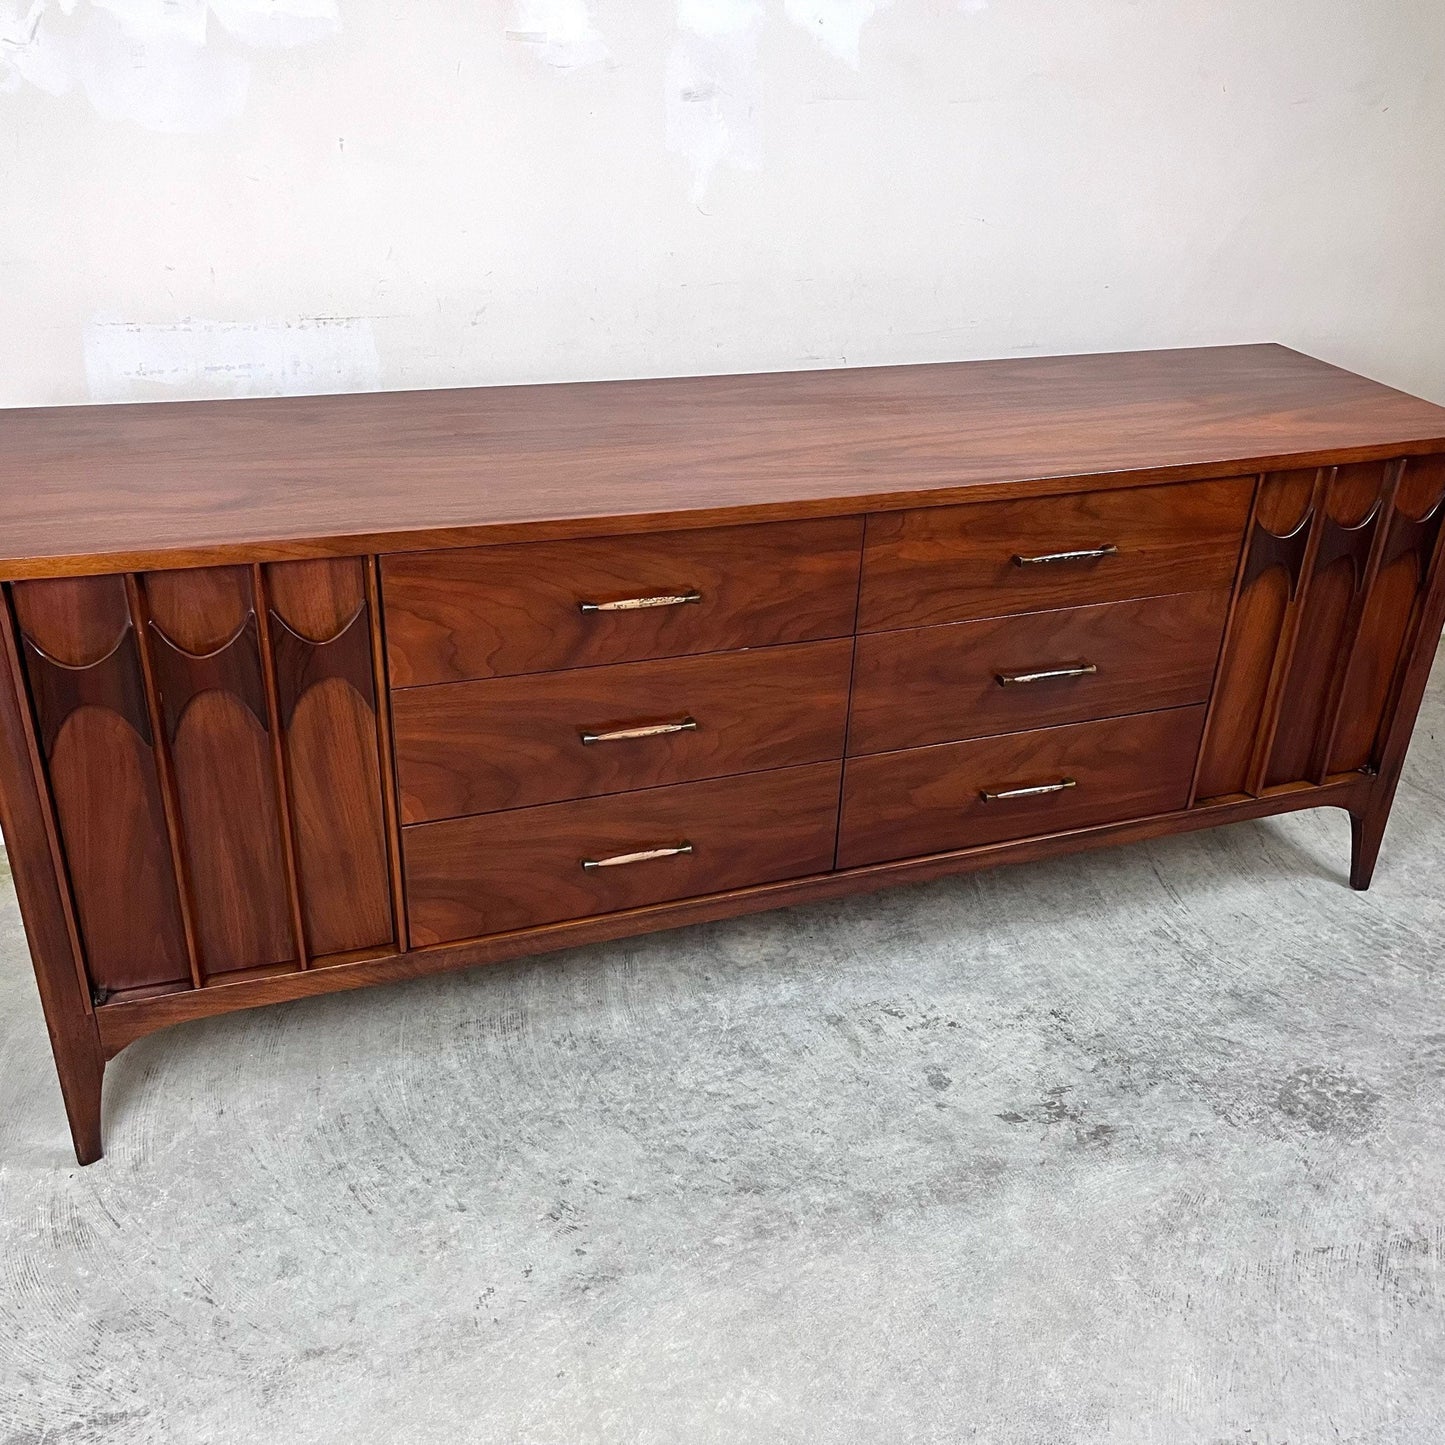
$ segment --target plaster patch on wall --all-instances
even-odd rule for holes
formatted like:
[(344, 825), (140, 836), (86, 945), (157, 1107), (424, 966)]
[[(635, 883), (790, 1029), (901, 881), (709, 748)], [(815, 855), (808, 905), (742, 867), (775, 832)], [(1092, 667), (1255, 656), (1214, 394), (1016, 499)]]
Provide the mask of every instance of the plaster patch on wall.
[(981, 13), (987, 9), (988, 0), (958, 0), (958, 10), (967, 14)]
[(748, 171), (761, 166), (760, 93), (757, 50), (763, 15), (761, 0), (678, 0), (678, 30), (666, 67), (666, 141), (668, 149), (689, 159), (693, 176), (691, 195), (696, 204), (704, 199), (714, 172), (723, 162)]
[(859, 69), (861, 35), (864, 28), (877, 12), (887, 6), (890, 0), (785, 0), (784, 9), (787, 18), (810, 33), (826, 51), (855, 69)]
[(337, 0), (34, 0), (22, 14), (15, 0), (0, 0), (0, 91), (14, 91), (27, 83), (57, 97), (80, 89), (103, 118), (130, 121), (158, 132), (194, 133), (212, 130), (239, 115), (246, 105), (252, 62), (235, 47), (275, 48), (307, 44), (335, 32), (340, 24)]
[(89, 396), (93, 401), (161, 400), (178, 392), (187, 398), (293, 395), (376, 390), (380, 384), (380, 362), (369, 317), (305, 317), (278, 321), (241, 322), (194, 319), (155, 324), (98, 318), (87, 326), (83, 343)]
[(540, 60), (557, 69), (569, 70), (606, 60), (609, 52), (595, 25), (592, 4), (587, 0), (515, 0), (512, 23), (505, 32), (509, 40), (532, 47)]

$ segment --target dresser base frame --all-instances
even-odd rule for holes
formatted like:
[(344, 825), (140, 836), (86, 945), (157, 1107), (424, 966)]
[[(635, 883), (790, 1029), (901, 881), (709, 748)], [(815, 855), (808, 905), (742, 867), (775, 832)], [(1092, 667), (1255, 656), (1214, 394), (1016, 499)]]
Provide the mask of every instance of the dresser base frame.
[(1388, 814), (1385, 779), (1352, 774), (1318, 786), (1283, 788), (1261, 797), (1221, 801), (1178, 812), (947, 853), (871, 865), (450, 944), (290, 973), (91, 1007), (59, 986), (46, 999), (46, 1011), (78, 1159), (85, 1164), (101, 1158), (101, 1089), (105, 1062), (145, 1035), (182, 1022), (280, 1002), (514, 960), (573, 947), (941, 878), (1318, 807), (1338, 807), (1351, 814), (1353, 845), (1350, 885), (1367, 889)]

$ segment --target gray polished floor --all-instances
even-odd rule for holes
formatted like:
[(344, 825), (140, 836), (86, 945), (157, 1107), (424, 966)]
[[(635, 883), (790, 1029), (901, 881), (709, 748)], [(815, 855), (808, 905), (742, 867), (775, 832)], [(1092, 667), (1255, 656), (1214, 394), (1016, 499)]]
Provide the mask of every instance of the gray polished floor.
[(110, 1071), (107, 1160), (82, 1172), (71, 1157), (13, 897), (0, 908), (0, 1443), (27, 1442), (687, 1442), (1199, 1442), (1203, 1445), (1378, 1445), (1445, 1440), (1445, 692), (1436, 678), (1371, 894), (1349, 893), (1344, 815), (1306, 815), (575, 952), (565, 956), (194, 1024), (135, 1044)]

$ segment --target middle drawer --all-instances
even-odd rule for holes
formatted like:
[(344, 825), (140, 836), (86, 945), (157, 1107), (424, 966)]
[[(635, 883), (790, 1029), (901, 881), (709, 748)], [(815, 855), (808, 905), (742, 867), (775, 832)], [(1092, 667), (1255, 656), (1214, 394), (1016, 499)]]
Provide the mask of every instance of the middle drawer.
[(855, 756), (1201, 703), (1209, 697), (1229, 598), (1227, 590), (1150, 598), (883, 633), (858, 635), (848, 750)]
[(845, 639), (408, 689), (393, 694), (394, 735), (403, 822), (410, 823), (594, 796), (842, 757), (852, 643)]

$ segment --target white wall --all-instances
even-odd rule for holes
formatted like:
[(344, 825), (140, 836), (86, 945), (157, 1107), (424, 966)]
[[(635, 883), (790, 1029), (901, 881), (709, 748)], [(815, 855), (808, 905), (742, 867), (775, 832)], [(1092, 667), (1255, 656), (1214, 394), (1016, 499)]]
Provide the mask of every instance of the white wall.
[(1445, 403), (1445, 5), (1432, 0), (440, 0), (0, 0), (0, 405), (782, 368), (1277, 339)]

